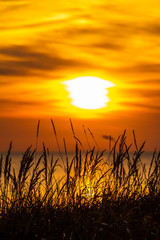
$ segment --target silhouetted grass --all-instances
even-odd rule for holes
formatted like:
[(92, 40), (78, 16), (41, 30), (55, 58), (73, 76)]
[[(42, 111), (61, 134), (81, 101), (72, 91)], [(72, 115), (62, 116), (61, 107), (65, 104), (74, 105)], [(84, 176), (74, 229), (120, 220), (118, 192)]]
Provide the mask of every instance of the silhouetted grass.
[[(12, 143), (10, 143), (9, 149), (5, 159), (1, 154), (0, 161), (0, 239), (60, 239), (73, 240), (124, 239), (132, 240), (143, 239), (160, 239), (160, 152), (154, 151), (149, 167), (146, 167), (142, 160), (143, 151), (145, 142), (138, 147), (136, 140), (134, 131), (133, 135), (135, 150), (132, 154), (130, 151), (131, 145), (127, 146), (126, 141), (126, 131), (114, 142), (112, 148), (110, 139), (110, 153), (104, 154), (105, 151), (100, 151), (97, 143), (92, 132), (88, 128), (88, 132), (92, 137), (95, 143), (95, 147), (91, 148), (87, 136), (87, 132), (84, 127), (84, 132), (90, 150), (85, 151), (80, 140), (76, 137), (72, 122), (71, 127), (75, 142), (75, 151), (73, 159), (69, 159), (65, 140), (64, 138), (64, 155), (61, 151), (55, 127), (52, 120), (52, 124), (59, 151), (59, 158), (54, 159), (54, 154), (49, 154), (43, 142), (43, 152), (39, 158), (35, 157), (36, 152), (29, 147), (22, 156), (18, 172), (12, 168), (12, 154), (11, 156)], [(36, 148), (37, 148), (39, 128), (40, 121), (38, 123), (36, 141)]]

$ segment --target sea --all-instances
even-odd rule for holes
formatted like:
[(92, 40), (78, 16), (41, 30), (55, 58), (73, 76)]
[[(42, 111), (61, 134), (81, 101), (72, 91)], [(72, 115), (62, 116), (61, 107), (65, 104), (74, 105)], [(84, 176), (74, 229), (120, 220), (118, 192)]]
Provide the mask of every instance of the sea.
[[(19, 171), (22, 158), (24, 154), (25, 153), (19, 152), (14, 152), (10, 154), (11, 160), (11, 170), (15, 169), (16, 172)], [(58, 168), (63, 169), (63, 162), (66, 163), (65, 160), (66, 162), (66, 154), (62, 152), (61, 154), (56, 152), (51, 152), (47, 155), (48, 161), (49, 164), (51, 159), (53, 156), (53, 162), (55, 162), (58, 158), (58, 164), (59, 164), (57, 169), (58, 171)], [(143, 164), (145, 164), (146, 168), (147, 169), (148, 169), (153, 156), (153, 152), (145, 152), (143, 153), (142, 153), (141, 157), (140, 157)], [(110, 156), (110, 158), (108, 153), (104, 153), (103, 157), (103, 161), (109, 164), (110, 164), (112, 160), (112, 156)], [(67, 154), (68, 158), (68, 161), (71, 162), (71, 161), (75, 156), (75, 152), (70, 152)], [(36, 153), (35, 154), (34, 162), (35, 164), (42, 155), (42, 152), (38, 152)], [(3, 160), (5, 160), (7, 153), (3, 152), (1, 154), (0, 152), (0, 156), (3, 156)], [(134, 153), (132, 152), (130, 152), (130, 158), (132, 158)], [(82, 160), (85, 155), (82, 154)], [(43, 157), (42, 160), (43, 162)]]

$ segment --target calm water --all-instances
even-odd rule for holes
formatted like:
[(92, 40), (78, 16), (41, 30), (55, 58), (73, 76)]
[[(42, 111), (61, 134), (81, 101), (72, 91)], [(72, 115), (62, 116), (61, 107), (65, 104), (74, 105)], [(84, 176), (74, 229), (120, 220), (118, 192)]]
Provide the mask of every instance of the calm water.
[[(16, 171), (19, 170), (20, 164), (21, 158), (22, 160), (23, 153), (11, 153), (12, 161), (12, 168), (15, 168)], [(148, 167), (152, 158), (153, 152), (146, 152), (141, 155), (142, 162), (146, 164), (146, 168)], [(59, 164), (63, 165), (62, 162), (60, 154), (58, 153), (50, 153), (49, 158), (50, 159), (51, 159), (51, 155), (53, 154), (54, 163), (58, 158), (59, 160)], [(69, 161), (71, 161), (75, 155), (75, 153), (68, 153), (68, 157)], [(35, 158), (35, 160), (38, 160), (39, 158), (42, 154), (43, 153), (36, 153)], [(104, 153), (104, 162), (108, 157), (107, 152), (105, 155)], [(65, 154), (62, 153), (62, 156), (65, 162)], [(6, 154), (7, 153), (2, 153), (2, 154), (5, 159)], [(132, 154), (129, 156), (132, 156), (133, 153), (129, 153)], [(57, 169), (58, 171), (58, 168)]]

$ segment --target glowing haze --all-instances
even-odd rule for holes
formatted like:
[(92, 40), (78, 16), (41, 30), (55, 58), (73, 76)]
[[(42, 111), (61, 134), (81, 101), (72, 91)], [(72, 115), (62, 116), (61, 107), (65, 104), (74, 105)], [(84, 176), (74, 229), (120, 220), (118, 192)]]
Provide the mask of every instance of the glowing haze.
[[(25, 149), (35, 141), (35, 134), (38, 120), (41, 119), (39, 145), (40, 149), (44, 140), (53, 151), (54, 146), (50, 118), (53, 118), (60, 139), (67, 138), (68, 148), (73, 149), (72, 138), (72, 132), (70, 131), (69, 118), (71, 118), (75, 128), (76, 134), (81, 140), (85, 139), (83, 135), (83, 125), (90, 128), (93, 132), (99, 145), (102, 149), (106, 147), (107, 140), (102, 138), (102, 135), (111, 135), (115, 138), (127, 128), (128, 141), (132, 140), (131, 135), (134, 128), (140, 144), (143, 140), (147, 140), (146, 149), (151, 150), (160, 147), (160, 39), (160, 0), (116, 0), (112, 1), (108, 0), (72, 0), (68, 1), (64, 0), (55, 1), (51, 0), (42, 1), (36, 0), (6, 0), (0, 0), (0, 134), (0, 150), (7, 150), (10, 140), (13, 140), (14, 150), (20, 150)], [(85, 76), (94, 76), (91, 78), (82, 78)]]

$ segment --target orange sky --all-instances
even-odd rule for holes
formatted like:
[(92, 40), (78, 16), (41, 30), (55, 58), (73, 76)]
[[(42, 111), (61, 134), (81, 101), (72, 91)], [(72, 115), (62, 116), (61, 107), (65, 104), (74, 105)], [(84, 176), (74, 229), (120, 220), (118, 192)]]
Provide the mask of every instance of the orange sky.
[[(82, 125), (91, 129), (101, 148), (106, 146), (106, 140), (102, 138), (102, 134), (111, 135), (115, 138), (126, 129), (130, 142), (133, 128), (137, 134), (137, 139), (140, 143), (147, 139), (146, 150), (152, 150), (156, 147), (160, 149), (160, 28), (160, 5), (159, 0), (146, 1), (130, 0), (117, 0), (113, 1), (99, 0), (56, 1), (20, 0), (0, 0), (0, 130), (0, 151), (7, 151), (10, 140), (13, 140), (14, 151), (24, 150), (31, 144), (35, 145), (36, 130), (38, 119), (41, 119), (40, 129), (39, 150), (43, 140), (53, 150), (55, 150), (53, 133), (50, 118), (54, 119), (60, 141), (65, 137), (68, 142), (68, 149), (73, 150), (74, 142), (69, 123), (69, 117), (73, 121), (77, 135), (86, 145)], [(72, 106), (69, 94), (61, 82), (81, 76), (95, 76), (113, 82), (116, 86), (109, 89), (108, 97), (111, 99), (107, 106), (99, 110), (85, 110)]]

